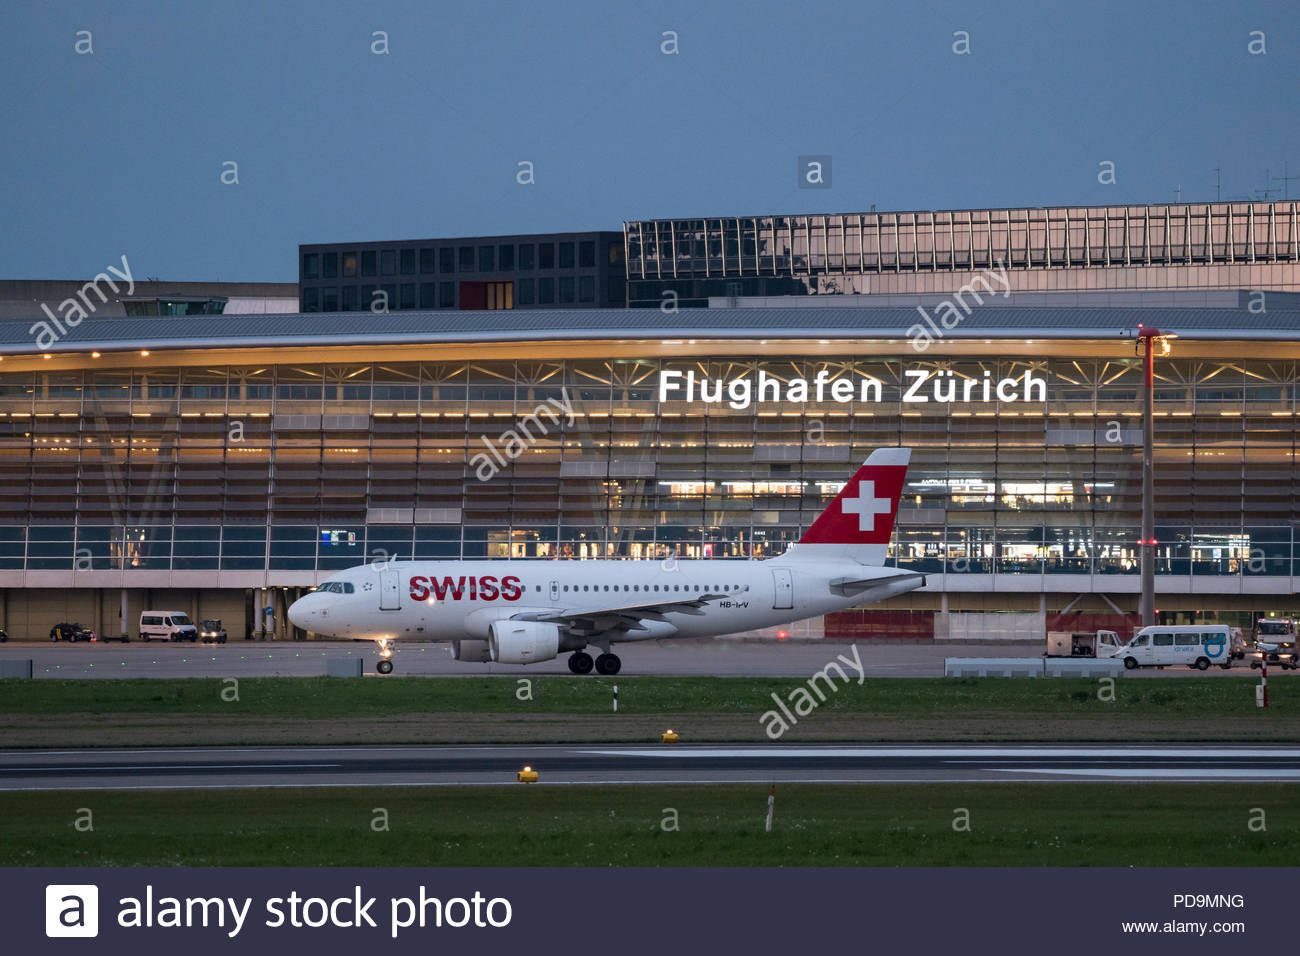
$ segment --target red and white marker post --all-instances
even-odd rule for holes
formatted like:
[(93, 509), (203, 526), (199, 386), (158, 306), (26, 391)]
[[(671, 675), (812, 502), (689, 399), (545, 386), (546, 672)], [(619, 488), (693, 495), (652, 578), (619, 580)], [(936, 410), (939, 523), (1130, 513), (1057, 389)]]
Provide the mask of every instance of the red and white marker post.
[(1261, 693), (1260, 697), (1261, 701), (1260, 706), (1268, 708), (1267, 681), (1267, 652), (1261, 657)]
[(772, 832), (774, 813), (775, 785), (773, 782), (768, 799), (767, 811), (765, 827), (765, 832)]

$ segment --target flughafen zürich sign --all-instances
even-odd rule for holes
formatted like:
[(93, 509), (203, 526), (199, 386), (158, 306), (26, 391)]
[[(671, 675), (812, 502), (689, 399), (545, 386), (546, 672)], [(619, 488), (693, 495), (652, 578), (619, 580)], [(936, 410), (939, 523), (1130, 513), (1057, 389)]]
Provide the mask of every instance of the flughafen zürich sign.
[[(819, 371), (813, 379), (775, 377), (760, 369), (756, 376), (742, 376), (728, 380), (697, 375), (693, 369), (681, 370), (664, 369), (659, 372), (659, 401), (714, 404), (725, 402), (733, 409), (744, 410), (753, 404), (776, 403), (879, 403), (883, 402), (884, 384), (880, 379), (869, 377), (834, 377), (826, 370)], [(906, 369), (902, 371), (901, 402), (914, 404), (1046, 402), (1047, 398), (1047, 380), (1028, 369), (1021, 376), (995, 379), (986, 369), (981, 376), (967, 376), (948, 371)]]

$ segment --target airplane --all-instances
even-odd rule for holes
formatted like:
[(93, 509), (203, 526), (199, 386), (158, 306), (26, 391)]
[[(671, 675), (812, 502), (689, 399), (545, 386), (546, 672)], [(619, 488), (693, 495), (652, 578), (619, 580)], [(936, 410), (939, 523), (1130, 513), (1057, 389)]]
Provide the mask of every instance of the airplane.
[[(329, 638), (374, 640), (379, 646), (378, 673), (392, 673), (392, 644), (397, 641), (450, 641), (456, 661), (527, 664), (551, 660), (566, 652), (573, 674), (618, 674), (622, 661), (610, 650), (613, 644), (667, 638), (711, 637), (785, 624), (903, 594), (925, 585), (924, 574), (884, 566), (910, 458), (910, 448), (892, 447), (875, 449), (832, 502), (782, 555), (760, 560), (550, 560), (456, 560), (375, 562), (342, 571), (293, 603), (287, 614), (294, 626)], [(601, 650), (594, 660), (587, 647)]]

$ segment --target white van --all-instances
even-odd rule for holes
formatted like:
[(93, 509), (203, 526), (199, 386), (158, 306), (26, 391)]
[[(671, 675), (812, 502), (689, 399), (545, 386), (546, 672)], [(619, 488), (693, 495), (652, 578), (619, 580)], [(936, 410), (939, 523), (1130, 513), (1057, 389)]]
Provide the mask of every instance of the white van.
[(1176, 666), (1180, 665), (1206, 670), (1214, 663), (1225, 669), (1231, 668), (1232, 645), (1229, 626), (1220, 624), (1207, 625), (1158, 625), (1141, 628), (1116, 656), (1123, 660), (1126, 668)]
[(198, 638), (198, 630), (185, 611), (145, 611), (140, 614), (139, 639), (144, 642), (155, 640), (162, 640), (174, 642), (183, 641), (195, 642)]

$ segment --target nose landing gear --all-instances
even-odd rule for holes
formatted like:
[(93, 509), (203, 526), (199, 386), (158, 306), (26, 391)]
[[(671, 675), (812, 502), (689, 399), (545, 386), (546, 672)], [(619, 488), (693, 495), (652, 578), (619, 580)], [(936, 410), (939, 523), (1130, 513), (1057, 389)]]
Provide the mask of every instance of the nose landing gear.
[(394, 666), (391, 659), (393, 652), (388, 639), (380, 639), (378, 642), (378, 651), (380, 658), (376, 665), (376, 669), (379, 674), (386, 675), (392, 673)]

